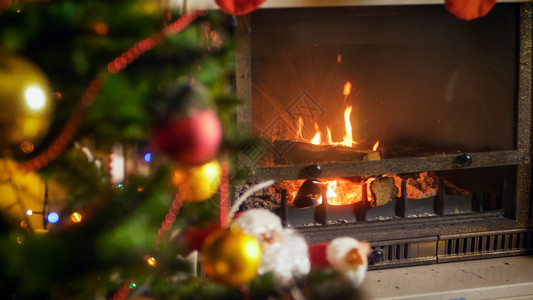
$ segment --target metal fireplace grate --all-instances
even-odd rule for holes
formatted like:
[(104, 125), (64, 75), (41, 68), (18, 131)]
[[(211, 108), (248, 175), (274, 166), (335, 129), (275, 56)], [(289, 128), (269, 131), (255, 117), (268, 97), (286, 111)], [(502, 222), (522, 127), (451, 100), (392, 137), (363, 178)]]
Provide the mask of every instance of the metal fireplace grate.
[(481, 258), (486, 258), (498, 256), (504, 256), (524, 254), (533, 251), (533, 231), (527, 230), (510, 230), (494, 233), (478, 233), (467, 235), (459, 235), (441, 236), (439, 240), (437, 256), (438, 262), (445, 262)]
[(437, 263), (437, 253), (438, 237), (434, 236), (415, 239), (386, 241), (382, 242), (372, 242), (372, 249), (374, 250), (370, 259), (371, 264), (368, 269), (377, 269), (425, 264), (430, 264)]
[(427, 237), (418, 239), (398, 240), (379, 242), (373, 242), (372, 249), (374, 250), (370, 259), (371, 263), (369, 269), (378, 269), (426, 264), (443, 263), (448, 262), (506, 256), (519, 255), (533, 253), (533, 231), (530, 229), (517, 229), (513, 230), (504, 231), (454, 235), (438, 236)]

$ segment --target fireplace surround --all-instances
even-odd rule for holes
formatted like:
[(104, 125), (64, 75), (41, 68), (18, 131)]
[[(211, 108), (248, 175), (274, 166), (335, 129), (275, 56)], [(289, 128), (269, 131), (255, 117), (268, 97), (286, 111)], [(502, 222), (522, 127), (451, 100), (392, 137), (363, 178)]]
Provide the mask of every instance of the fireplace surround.
[[(236, 61), (236, 87), (238, 96), (246, 100), (236, 117), (243, 133), (262, 137), (264, 147), (252, 144), (238, 157), (238, 162), (251, 170), (251, 184), (274, 178), (276, 185), (268, 192), (250, 199), (267, 199), (286, 225), (297, 228), (311, 244), (328, 241), (337, 236), (350, 236), (371, 242), (373, 269), (525, 254), (533, 252), (533, 230), (531, 220), (530, 176), (532, 33), (532, 3), (498, 3), (487, 17), (468, 22), (457, 20), (440, 5), (309, 7), (262, 9), (238, 19), (236, 34), (239, 50)], [(340, 179), (360, 185), (360, 195), (354, 203), (339, 206), (329, 204), (325, 183)], [(310, 144), (319, 127), (325, 137), (325, 126), (331, 126), (333, 141), (340, 141), (348, 127), (342, 121), (348, 105), (353, 107), (352, 114), (348, 117), (355, 141), (346, 146)], [(294, 200), (306, 180), (321, 201), (305, 207), (294, 207)], [(433, 193), (416, 197), (409, 193), (410, 183), (423, 176), (433, 178)], [(371, 187), (377, 180), (394, 191), (384, 196)], [(236, 187), (235, 196), (245, 187)], [(377, 140), (381, 146), (371, 149)], [(387, 200), (378, 205), (378, 197)]]

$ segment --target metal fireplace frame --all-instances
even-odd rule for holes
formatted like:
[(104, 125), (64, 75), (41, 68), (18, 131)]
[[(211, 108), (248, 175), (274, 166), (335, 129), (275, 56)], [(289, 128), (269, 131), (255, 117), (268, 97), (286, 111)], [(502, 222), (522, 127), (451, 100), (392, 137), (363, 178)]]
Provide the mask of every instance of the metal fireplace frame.
[[(520, 12), (518, 77), (516, 145), (515, 150), (471, 153), (472, 163), (464, 167), (457, 164), (458, 155), (442, 155), (436, 156), (388, 159), (377, 161), (363, 161), (328, 163), (321, 165), (322, 171), (319, 176), (308, 172), (310, 165), (300, 165), (273, 167), (253, 168), (251, 181), (258, 182), (270, 179), (281, 180), (378, 175), (382, 174), (469, 169), (489, 167), (505, 167), (506, 172), (512, 172), (515, 179), (505, 189), (507, 197), (514, 201), (505, 201), (501, 211), (468, 214), (413, 218), (325, 225), (321, 226), (297, 227), (310, 244), (325, 242), (340, 236), (350, 236), (371, 242), (373, 248), (382, 253), (382, 260), (370, 267), (376, 269), (403, 266), (525, 254), (533, 252), (533, 223), (531, 213), (530, 181), (531, 177), (531, 120), (532, 66), (532, 36), (533, 2), (520, 3)], [(244, 105), (237, 113), (237, 122), (242, 133), (252, 136), (252, 99), (250, 38), (251, 28), (250, 16), (239, 17), (235, 34), (239, 49), (236, 58), (236, 92), (239, 97), (246, 100)]]

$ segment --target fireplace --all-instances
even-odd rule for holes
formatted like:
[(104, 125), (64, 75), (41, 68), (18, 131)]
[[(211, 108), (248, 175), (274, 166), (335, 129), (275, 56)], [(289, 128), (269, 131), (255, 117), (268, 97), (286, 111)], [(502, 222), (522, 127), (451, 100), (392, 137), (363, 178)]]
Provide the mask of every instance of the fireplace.
[[(286, 226), (298, 228), (311, 245), (345, 235), (372, 242), (374, 251), (372, 268), (381, 268), (523, 254), (533, 251), (530, 186), (532, 3), (498, 3), (486, 17), (467, 22), (456, 19), (440, 5), (304, 7), (262, 9), (238, 20), (236, 35), (240, 50), (237, 56), (236, 92), (247, 101), (236, 117), (242, 131), (261, 138), (262, 144), (252, 144), (238, 157), (238, 162), (252, 171), (251, 184), (274, 178), (274, 186), (251, 197), (242, 207), (266, 207), (279, 214)], [(235, 187), (237, 197), (247, 185)]]

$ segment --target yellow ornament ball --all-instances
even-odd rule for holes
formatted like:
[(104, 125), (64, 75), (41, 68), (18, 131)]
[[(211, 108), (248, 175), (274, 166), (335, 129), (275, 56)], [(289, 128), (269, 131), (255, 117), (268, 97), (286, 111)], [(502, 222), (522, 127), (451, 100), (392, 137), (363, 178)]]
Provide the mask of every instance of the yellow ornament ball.
[(0, 138), (0, 150), (15, 146), (19, 146), (26, 153), (33, 151), (33, 144), (38, 142), (48, 131), (51, 121), (51, 117), (53, 106), (49, 84), (45, 74), (33, 63), (28, 60), (5, 51), (0, 51), (0, 131), (2, 134)]
[(239, 230), (233, 230), (220, 228), (211, 233), (205, 240), (202, 246), (203, 264), (206, 275), (217, 282), (236, 287), (246, 284), (253, 280), (257, 275), (257, 271), (261, 258), (261, 249), (259, 244), (255, 238), (246, 234)]
[(10, 159), (0, 159), (0, 191), (0, 213), (7, 219), (25, 229), (30, 229), (35, 233), (46, 229), (42, 219), (46, 217), (42, 212), (59, 212), (62, 208), (67, 197), (67, 191), (56, 181), (51, 181), (45, 182), (39, 174), (21, 169), (18, 163)]
[(213, 196), (218, 190), (220, 185), (221, 171), (220, 164), (216, 159), (203, 165), (185, 168), (175, 171), (172, 177), (172, 184), (178, 187), (180, 194), (184, 201), (194, 202), (198, 202), (206, 200)]

